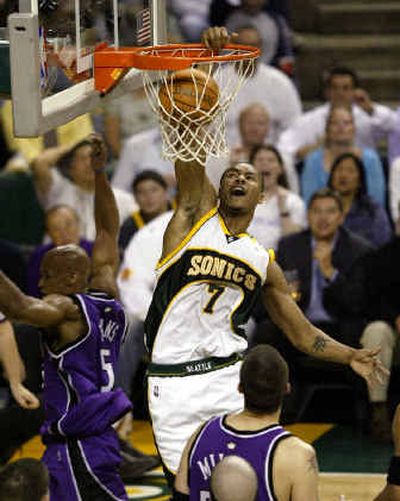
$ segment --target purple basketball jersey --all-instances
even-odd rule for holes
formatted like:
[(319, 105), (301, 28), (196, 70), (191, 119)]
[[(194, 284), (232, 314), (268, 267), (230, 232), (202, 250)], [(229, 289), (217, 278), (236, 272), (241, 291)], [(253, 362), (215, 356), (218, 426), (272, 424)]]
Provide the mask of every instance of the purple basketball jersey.
[(52, 440), (55, 436), (70, 437), (82, 437), (101, 434), (130, 409), (131, 403), (121, 390), (114, 390), (114, 374), (121, 343), (125, 335), (127, 327), (126, 317), (122, 305), (116, 300), (101, 292), (91, 292), (86, 294), (75, 294), (73, 298), (79, 306), (87, 325), (87, 330), (85, 335), (69, 345), (65, 346), (59, 351), (53, 351), (45, 338), (44, 382), (45, 421), (41, 430), (46, 443), (46, 436)]
[(267, 428), (255, 432), (234, 430), (225, 423), (225, 416), (213, 418), (204, 425), (193, 445), (189, 457), (189, 470), (190, 500), (203, 501), (211, 499), (210, 492), (210, 481), (212, 470), (225, 456), (234, 455), (244, 458), (255, 470), (258, 480), (258, 488), (257, 501), (275, 501), (276, 497), (273, 490), (272, 473), (272, 464), (274, 451), (280, 440), (292, 435), (278, 425), (273, 425)]

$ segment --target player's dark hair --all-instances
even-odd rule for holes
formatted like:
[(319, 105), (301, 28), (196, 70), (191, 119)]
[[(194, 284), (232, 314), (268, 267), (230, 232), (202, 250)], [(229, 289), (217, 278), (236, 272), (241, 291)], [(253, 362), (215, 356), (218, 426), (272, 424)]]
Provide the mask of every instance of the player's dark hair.
[(279, 176), (277, 181), (279, 185), (285, 188), (288, 188), (288, 184), (287, 177), (285, 171), (285, 167), (283, 159), (281, 154), (275, 146), (268, 144), (266, 145), (256, 145), (252, 150), (249, 157), (249, 162), (254, 166), (254, 160), (259, 151), (265, 150), (266, 151), (272, 152), (275, 156), (282, 170)]
[(325, 86), (328, 87), (331, 85), (332, 79), (336, 76), (349, 76), (352, 80), (354, 88), (357, 88), (359, 85), (359, 80), (357, 74), (351, 69), (347, 67), (343, 66), (338, 66), (330, 69), (327, 74), (325, 80)]
[(149, 169), (143, 171), (136, 175), (132, 183), (132, 192), (136, 192), (137, 188), (140, 183), (144, 181), (151, 180), (157, 183), (166, 190), (168, 187), (167, 183), (165, 179), (161, 174), (154, 170)]
[(244, 395), (245, 404), (245, 408), (250, 411), (256, 413), (268, 414), (276, 412), (280, 408), (284, 396), (287, 390), (288, 376), (288, 366), (283, 358), (276, 349), (268, 345), (259, 345), (248, 352), (243, 362), (240, 373), (240, 387)]
[(73, 148), (69, 150), (66, 154), (61, 157), (58, 163), (58, 167), (60, 168), (64, 175), (69, 176), (69, 168), (70, 168), (75, 155), (78, 150), (83, 147), (88, 146), (92, 146), (92, 142), (88, 139), (84, 139), (76, 144)]
[(348, 152), (340, 155), (336, 158), (332, 165), (330, 175), (328, 182), (328, 187), (333, 190), (334, 190), (332, 183), (334, 173), (338, 167), (343, 161), (348, 159), (352, 161), (358, 172), (360, 182), (358, 191), (356, 195), (358, 199), (359, 198), (367, 194), (367, 189), (365, 172), (365, 168), (363, 163), (361, 159), (353, 153)]
[(308, 203), (308, 209), (310, 209), (313, 204), (316, 200), (322, 199), (329, 198), (333, 199), (336, 203), (341, 213), (342, 211), (343, 213), (343, 202), (341, 197), (340, 194), (328, 187), (319, 190), (312, 195)]
[(49, 476), (46, 468), (44, 464), (38, 460), (30, 458), (24, 458), (8, 464), (0, 470), (0, 501), (40, 501), (45, 496), (48, 491), (49, 485)]

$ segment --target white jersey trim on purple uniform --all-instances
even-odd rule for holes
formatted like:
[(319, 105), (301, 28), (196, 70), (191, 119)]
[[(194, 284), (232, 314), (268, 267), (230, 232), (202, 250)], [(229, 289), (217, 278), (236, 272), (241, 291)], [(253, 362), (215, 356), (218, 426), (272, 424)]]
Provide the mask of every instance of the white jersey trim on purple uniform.
[(71, 401), (71, 396), (70, 389), (66, 380), (65, 379), (64, 370), (62, 366), (64, 360), (62, 359), (59, 364), (59, 366), (57, 369), (57, 373), (58, 373), (61, 380), (65, 387), (67, 395), (67, 401), (66, 408), (64, 411), (63, 415), (58, 419), (57, 424), (57, 428), (59, 432), (62, 436), (66, 436), (65, 435), (61, 427), (62, 422), (68, 413)]

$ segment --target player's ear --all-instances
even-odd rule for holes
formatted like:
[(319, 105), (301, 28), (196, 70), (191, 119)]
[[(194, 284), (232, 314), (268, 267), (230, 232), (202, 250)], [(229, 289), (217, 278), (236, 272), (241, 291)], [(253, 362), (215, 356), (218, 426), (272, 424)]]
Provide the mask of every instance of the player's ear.
[(291, 393), (292, 388), (290, 382), (287, 382), (286, 387), (286, 389), (285, 394), (287, 395)]
[(243, 388), (241, 383), (238, 384), (238, 389), (239, 393), (243, 394), (244, 393)]

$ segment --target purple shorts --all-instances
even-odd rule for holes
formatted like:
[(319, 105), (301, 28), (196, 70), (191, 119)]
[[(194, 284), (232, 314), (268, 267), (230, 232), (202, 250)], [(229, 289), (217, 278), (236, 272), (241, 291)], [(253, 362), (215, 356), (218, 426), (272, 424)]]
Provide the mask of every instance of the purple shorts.
[(43, 459), (49, 471), (50, 479), (50, 501), (97, 501), (128, 500), (124, 486), (118, 472), (118, 468), (120, 461), (119, 444), (115, 430), (111, 429), (100, 436), (91, 436), (80, 439), (69, 438), (64, 442), (51, 442), (47, 444)]

